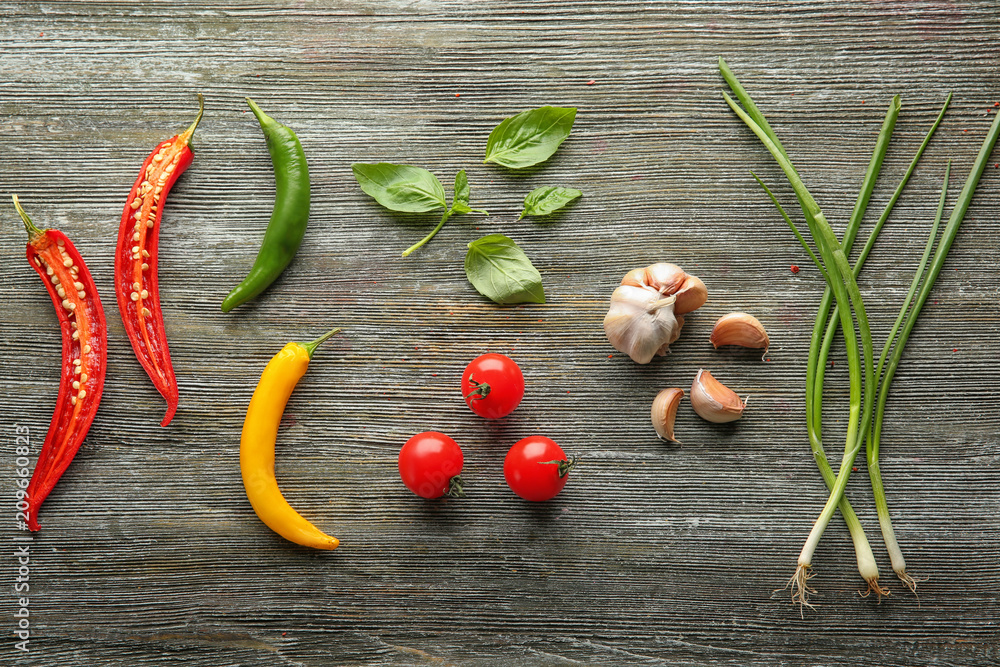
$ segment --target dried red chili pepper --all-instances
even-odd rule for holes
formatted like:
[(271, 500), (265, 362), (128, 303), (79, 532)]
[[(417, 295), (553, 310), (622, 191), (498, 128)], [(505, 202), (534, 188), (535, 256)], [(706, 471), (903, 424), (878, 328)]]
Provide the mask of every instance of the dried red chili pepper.
[(178, 403), (178, 388), (170, 358), (158, 292), (157, 265), (158, 231), (166, 198), (173, 184), (192, 162), (193, 158), (190, 141), (204, 111), (203, 96), (199, 94), (199, 112), (193, 124), (183, 132), (157, 145), (146, 159), (127, 199), (121, 221), (115, 257), (115, 292), (125, 330), (138, 360), (167, 403), (167, 412), (160, 425), (165, 427), (174, 416)]
[(102, 305), (93, 280), (82, 258), (68, 238), (58, 230), (42, 230), (33, 224), (14, 195), (12, 199), (28, 233), (27, 256), (29, 262), (42, 279), (54, 304), (62, 335), (62, 371), (56, 405), (46, 438), (27, 489), (27, 517), (29, 530), (36, 531), (40, 528), (37, 519), (39, 508), (71, 462), (86, 436), (98, 408), (105, 378), (107, 351), (107, 328)]

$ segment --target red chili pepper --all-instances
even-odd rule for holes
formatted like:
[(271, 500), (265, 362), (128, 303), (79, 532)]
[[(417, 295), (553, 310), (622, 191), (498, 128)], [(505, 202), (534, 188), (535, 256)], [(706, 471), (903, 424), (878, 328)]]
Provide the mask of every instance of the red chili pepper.
[(27, 255), (28, 261), (42, 279), (54, 304), (62, 335), (62, 371), (56, 405), (46, 438), (27, 489), (27, 517), (29, 530), (36, 531), (40, 528), (37, 519), (39, 508), (71, 462), (86, 436), (98, 408), (105, 378), (107, 353), (107, 327), (102, 305), (93, 280), (82, 258), (68, 238), (58, 230), (42, 230), (35, 226), (22, 208), (15, 194), (13, 201), (28, 234)]
[(121, 221), (115, 257), (115, 289), (119, 309), (127, 335), (138, 360), (168, 404), (161, 426), (166, 426), (174, 416), (178, 403), (178, 388), (170, 358), (158, 292), (157, 263), (158, 231), (166, 198), (173, 184), (192, 162), (193, 158), (190, 141), (204, 111), (203, 96), (199, 94), (199, 112), (193, 124), (183, 132), (157, 145), (146, 159), (127, 199)]

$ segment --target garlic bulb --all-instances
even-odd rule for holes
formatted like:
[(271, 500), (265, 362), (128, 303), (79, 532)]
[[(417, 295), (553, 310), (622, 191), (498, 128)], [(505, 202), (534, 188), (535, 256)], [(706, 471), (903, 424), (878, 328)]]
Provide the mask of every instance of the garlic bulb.
[(681, 442), (674, 437), (674, 425), (678, 406), (684, 394), (683, 390), (678, 388), (667, 388), (658, 393), (651, 406), (651, 418), (652, 424), (658, 436), (662, 439), (678, 443)]
[(750, 348), (763, 348), (766, 352), (769, 345), (769, 338), (762, 324), (754, 316), (740, 312), (734, 312), (724, 316), (717, 321), (710, 336), (710, 341), (715, 348), (727, 345), (735, 345)]
[(707, 289), (702, 281), (673, 264), (658, 263), (653, 265), (631, 271), (623, 278), (619, 287), (612, 293), (610, 309), (604, 320), (604, 329), (609, 340), (616, 349), (629, 355), (636, 363), (645, 364), (650, 362), (655, 355), (665, 355), (670, 345), (678, 339), (683, 322), (683, 315), (700, 307), (707, 299)]
[(737, 394), (714, 378), (708, 370), (700, 369), (691, 387), (690, 400), (695, 412), (705, 420), (716, 423), (725, 423), (737, 420), (741, 417), (746, 404)]

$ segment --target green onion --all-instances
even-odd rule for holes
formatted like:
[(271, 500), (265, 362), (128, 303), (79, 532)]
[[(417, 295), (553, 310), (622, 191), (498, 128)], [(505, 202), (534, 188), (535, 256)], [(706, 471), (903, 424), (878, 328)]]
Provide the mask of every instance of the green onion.
[[(852, 465), (863, 441), (868, 441), (868, 458), (880, 521), (895, 573), (915, 592), (916, 580), (908, 575), (893, 534), (878, 465), (878, 449), (888, 389), (910, 332), (942, 267), (1000, 131), (1000, 115), (994, 121), (947, 226), (913, 308), (909, 307), (922, 277), (942, 215), (947, 183), (947, 173), (935, 224), (910, 290), (882, 351), (877, 372), (873, 369), (873, 349), (870, 328), (856, 279), (880, 231), (949, 105), (950, 95), (879, 220), (853, 269), (847, 260), (884, 157), (899, 108), (899, 99), (895, 96), (886, 117), (860, 193), (841, 245), (818, 205), (803, 184), (783, 147), (761, 112), (720, 57), (719, 70), (746, 110), (739, 107), (726, 93), (722, 93), (727, 103), (774, 157), (792, 185), (819, 254), (815, 254), (766, 185), (755, 176), (820, 271), (827, 284), (812, 336), (807, 373), (807, 415), (811, 448), (831, 493), (799, 556), (797, 569), (790, 581), (793, 601), (809, 606), (812, 555), (835, 510), (840, 507), (855, 542), (860, 570), (874, 592), (885, 593), (877, 584), (878, 573), (864, 533), (844, 493)], [(823, 372), (838, 320), (845, 337), (850, 383), (850, 414), (844, 453), (838, 474), (834, 478), (821, 443)], [(874, 402), (884, 364), (908, 309), (906, 320), (878, 392), (878, 412), (872, 425)], [(833, 299), (837, 304), (831, 317), (829, 311)], [(856, 340), (861, 333), (861, 354)]]
[[(881, 428), (884, 415), (885, 401), (880, 399), (877, 409), (874, 426), (867, 439), (867, 462), (881, 529), (894, 572), (915, 594), (917, 580), (906, 572), (906, 564), (893, 531), (878, 461)], [(921, 259), (901, 308), (882, 350), (876, 372), (881, 377), (885, 361), (920, 283), (932, 251), (943, 214), (950, 173), (950, 160), (945, 171), (940, 199), (935, 218)], [(889, 377), (881, 383), (880, 396), (887, 393), (892, 378)]]
[[(804, 605), (808, 604), (808, 594), (814, 592), (808, 584), (812, 557), (825, 529), (841, 501), (854, 460), (867, 433), (874, 404), (873, 347), (869, 324), (861, 295), (850, 266), (842, 248), (820, 208), (802, 182), (792, 164), (762, 128), (724, 92), (724, 98), (732, 109), (757, 136), (781, 167), (797, 195), (826, 270), (828, 283), (838, 303), (841, 323), (845, 336), (850, 379), (850, 417), (841, 465), (828, 499), (800, 553), (797, 569), (790, 582), (794, 599)], [(851, 315), (852, 307), (860, 330), (862, 353), (858, 350), (857, 332)], [(864, 578), (877, 577), (877, 572)]]
[[(894, 536), (878, 464), (879, 450), (884, 412), (889, 389), (909, 336), (941, 270), (970, 204), (976, 188), (1000, 135), (1000, 114), (993, 121), (943, 233), (927, 274), (897, 340), (880, 386), (877, 412), (867, 453), (869, 470), (881, 527), (893, 568), (897, 576), (915, 593), (917, 580), (907, 573), (905, 561)], [(925, 255), (892, 332), (889, 337), (891, 341), (907, 308), (914, 289), (919, 279), (927, 254), (925, 249)], [(938, 222), (943, 212), (943, 205), (947, 187), (947, 172), (937, 215)]]

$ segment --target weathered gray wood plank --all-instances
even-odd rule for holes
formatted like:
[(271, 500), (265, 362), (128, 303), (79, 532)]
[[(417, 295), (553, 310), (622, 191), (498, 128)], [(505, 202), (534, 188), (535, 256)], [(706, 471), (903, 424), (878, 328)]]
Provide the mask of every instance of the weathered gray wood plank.
[[(836, 519), (816, 554), (818, 608), (801, 618), (780, 589), (826, 495), (805, 442), (803, 384), (809, 333), (823, 283), (747, 171), (754, 169), (790, 206), (793, 198), (777, 167), (724, 104), (715, 60), (722, 54), (758, 101), (837, 229), (847, 220), (889, 98), (900, 93), (904, 106), (870, 211), (880, 213), (948, 91), (956, 93), (951, 109), (877, 245), (861, 281), (878, 341), (890, 326), (921, 251), (949, 158), (954, 202), (1000, 100), (996, 3), (778, 2), (303, 2), (282, 6), (183, 1), (150, 5), (120, 2), (0, 2), (0, 196), (16, 191), (37, 221), (72, 236), (95, 275), (110, 320), (109, 380), (88, 441), (46, 504), (32, 546), (30, 653), (2, 645), (2, 665), (384, 665), (453, 664), (989, 665), (998, 660), (1000, 602), (1000, 321), (997, 271), (1000, 170), (988, 170), (897, 376), (886, 425), (882, 466), (898, 535), (921, 586), (920, 605), (890, 580), (863, 462), (848, 488), (894, 596), (862, 600), (847, 532)], [(132, 355), (114, 304), (111, 255), (123, 199), (147, 150), (191, 121), (197, 91), (205, 94), (208, 111), (195, 139), (196, 160), (171, 193), (161, 232), (161, 295), (182, 402), (173, 425), (158, 428), (164, 405)], [(0, 428), (4, 495), (13, 498), (15, 424), (29, 427), (37, 455), (53, 406), (60, 344), (50, 303), (23, 259), (23, 234), (12, 207), (0, 201)], [(257, 520), (245, 498), (238, 469), (239, 433), (248, 400), (265, 362), (288, 340), (310, 338), (335, 324), (346, 331), (322, 347), (290, 403), (278, 447), (278, 478), (292, 505), (343, 542), (336, 552), (319, 554), (282, 542)], [(310, 161), (314, 198), (309, 231), (292, 267), (258, 302), (224, 316), (217, 305), (249, 268), (272, 207), (273, 181), (267, 150), (243, 96), (297, 130)], [(711, 294), (667, 359), (639, 368), (609, 347), (600, 328), (610, 294), (626, 269), (671, 260), (703, 278)], [(397, 256), (438, 218), (387, 214), (356, 187), (349, 163), (381, 160), (418, 164), (450, 184), (456, 170), (467, 168), (474, 202), (492, 215), (455, 217), (430, 244), (406, 260)], [(521, 176), (480, 164), (487, 133), (504, 116), (540, 104), (575, 105), (581, 110), (572, 135), (550, 162)], [(461, 269), (466, 242), (492, 231), (515, 237), (544, 276), (548, 305), (500, 309), (475, 294)], [(396, 479), (397, 449), (414, 431), (447, 431), (464, 446), (469, 497), (460, 502), (419, 503)], [(677, 421), (683, 447), (658, 442), (648, 423), (649, 401), (663, 386), (687, 386), (700, 366), (752, 398), (744, 421), (722, 428), (700, 421), (685, 404)], [(517, 502), (504, 485), (500, 464), (510, 443), (540, 431), (584, 461), (561, 496), (540, 508)], [(456, 385), (466, 361), (487, 350), (511, 353), (523, 367), (530, 390), (516, 414), (485, 424), (463, 405)], [(729, 310), (748, 310), (767, 324), (773, 343), (767, 360), (707, 344), (712, 321)], [(516, 220), (524, 193), (547, 183), (578, 187), (586, 195), (552, 220)], [(831, 455), (845, 425), (847, 365), (835, 350), (827, 406)], [(14, 629), (14, 567), (7, 567), (1, 628)], [(13, 552), (13, 502), (0, 539)]]

